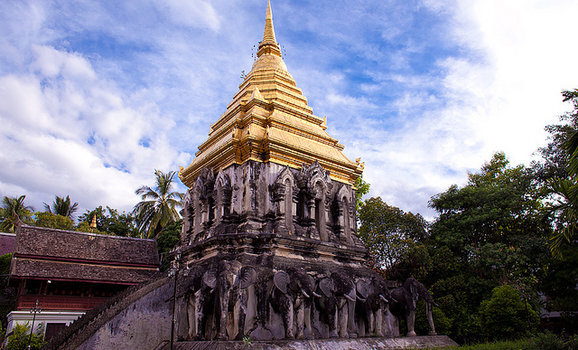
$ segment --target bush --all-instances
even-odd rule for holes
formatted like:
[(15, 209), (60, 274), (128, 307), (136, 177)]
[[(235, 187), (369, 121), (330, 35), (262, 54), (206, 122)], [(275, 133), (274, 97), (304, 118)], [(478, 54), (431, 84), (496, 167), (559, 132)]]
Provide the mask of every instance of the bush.
[(13, 329), (12, 334), (8, 337), (8, 341), (5, 350), (27, 350), (29, 341), (31, 338), (30, 345), (31, 345), (30, 349), (34, 350), (38, 350), (42, 348), (45, 343), (42, 336), (35, 333), (33, 333), (30, 339), (30, 331), (28, 325), (16, 325)]
[(529, 345), (528, 350), (563, 350), (565, 349), (563, 341), (555, 335), (549, 332), (538, 334), (532, 338)]
[(533, 310), (529, 304), (522, 301), (518, 292), (512, 286), (504, 285), (493, 289), (491, 298), (482, 302), (479, 313), (482, 329), (486, 337), (493, 340), (517, 339), (527, 335), (537, 327), (539, 321), (539, 317), (536, 311)]

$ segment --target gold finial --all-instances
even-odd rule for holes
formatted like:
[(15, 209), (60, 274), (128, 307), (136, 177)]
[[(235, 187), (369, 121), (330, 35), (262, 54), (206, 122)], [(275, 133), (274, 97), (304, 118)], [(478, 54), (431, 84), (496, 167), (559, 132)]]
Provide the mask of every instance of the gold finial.
[(276, 41), (274, 29), (272, 15), (270, 0), (268, 0), (268, 3), (266, 15), (266, 22), (264, 34), (262, 43), (271, 43), (276, 44)]
[(97, 228), (96, 215), (97, 214), (94, 214), (92, 220), (91, 225), (90, 223), (90, 227), (95, 229)]
[(271, 7), (270, 0), (268, 0), (265, 28), (263, 38), (259, 45), (259, 49), (257, 53), (258, 58), (265, 53), (271, 53), (281, 57), (281, 51), (279, 46), (276, 41), (273, 23), (272, 12)]

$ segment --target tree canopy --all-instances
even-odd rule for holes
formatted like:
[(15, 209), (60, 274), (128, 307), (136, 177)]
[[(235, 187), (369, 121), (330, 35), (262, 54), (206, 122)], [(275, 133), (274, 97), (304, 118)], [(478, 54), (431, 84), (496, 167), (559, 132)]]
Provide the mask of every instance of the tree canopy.
[(24, 194), (18, 197), (10, 197), (4, 196), (2, 202), (0, 209), (0, 232), (14, 232), (18, 221), (29, 225), (32, 221), (32, 214), (34, 209), (32, 207), (25, 205), (24, 201), (26, 197)]
[(182, 206), (182, 202), (183, 194), (173, 190), (176, 172), (172, 171), (165, 173), (159, 170), (155, 170), (155, 187), (143, 186), (136, 190), (136, 194), (140, 195), (142, 200), (134, 208), (133, 213), (135, 216), (138, 229), (144, 238), (156, 238), (160, 236), (165, 228), (169, 225), (176, 222), (180, 219), (180, 215), (177, 209)]
[(56, 196), (52, 204), (51, 205), (44, 203), (45, 210), (50, 213), (57, 215), (59, 215), (70, 218), (73, 221), (75, 217), (74, 215), (78, 208), (78, 202), (72, 203), (69, 196), (67, 194), (66, 198), (62, 197)]

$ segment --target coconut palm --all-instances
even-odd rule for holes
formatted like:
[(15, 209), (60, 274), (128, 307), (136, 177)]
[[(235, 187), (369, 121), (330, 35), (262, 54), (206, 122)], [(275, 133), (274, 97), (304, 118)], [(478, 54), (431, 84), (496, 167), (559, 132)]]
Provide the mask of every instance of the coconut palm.
[(34, 208), (27, 206), (23, 203), (26, 197), (27, 196), (23, 195), (17, 198), (15, 197), (10, 197), (4, 196), (2, 201), (2, 205), (0, 209), (0, 216), (1, 220), (0, 227), (0, 231), (9, 232), (14, 232), (18, 221), (25, 223), (31, 223), (31, 218)]
[(68, 217), (74, 221), (74, 214), (78, 209), (78, 202), (71, 203), (69, 196), (65, 198), (56, 196), (54, 201), (51, 206), (45, 203), (44, 202), (45, 210), (53, 214)]
[(158, 238), (169, 224), (176, 222), (181, 218), (177, 208), (182, 207), (182, 202), (183, 194), (172, 190), (174, 177), (177, 173), (173, 171), (166, 173), (159, 170), (155, 170), (156, 183), (154, 188), (147, 186), (143, 186), (137, 189), (135, 193), (141, 196), (142, 201), (137, 204), (133, 209), (133, 213), (136, 219), (137, 227), (140, 232), (141, 238)]

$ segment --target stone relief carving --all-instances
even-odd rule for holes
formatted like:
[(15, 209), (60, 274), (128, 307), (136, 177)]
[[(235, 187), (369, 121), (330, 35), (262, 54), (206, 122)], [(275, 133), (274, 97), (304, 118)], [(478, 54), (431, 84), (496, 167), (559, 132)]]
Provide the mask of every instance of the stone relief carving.
[(250, 162), (216, 172), (204, 168), (185, 198), (183, 212), (184, 223), (181, 241), (191, 244), (222, 234), (229, 234), (237, 232), (264, 233), (302, 237), (347, 245), (358, 245), (359, 241), (355, 236), (354, 192), (349, 184), (337, 183), (329, 177), (329, 173), (316, 162), (298, 169), (263, 163)]
[[(401, 287), (390, 292), (384, 280), (377, 276), (351, 276), (343, 271), (308, 272), (301, 267), (290, 267), (286, 269), (278, 269), (257, 265), (243, 265), (235, 260), (221, 260), (211, 265), (197, 268), (182, 279), (177, 296), (178, 334), (179, 340), (240, 340), (246, 337), (256, 340), (284, 339), (347, 338), (374, 336), (393, 336), (399, 334), (399, 322), (395, 313), (400, 303), (413, 305), (413, 299), (423, 297), (424, 290), (417, 281), (410, 279)], [(414, 336), (413, 321), (408, 320), (409, 330), (408, 336)], [(431, 322), (432, 334), (436, 334), (432, 318)], [(430, 295), (425, 303), (434, 304)]]

